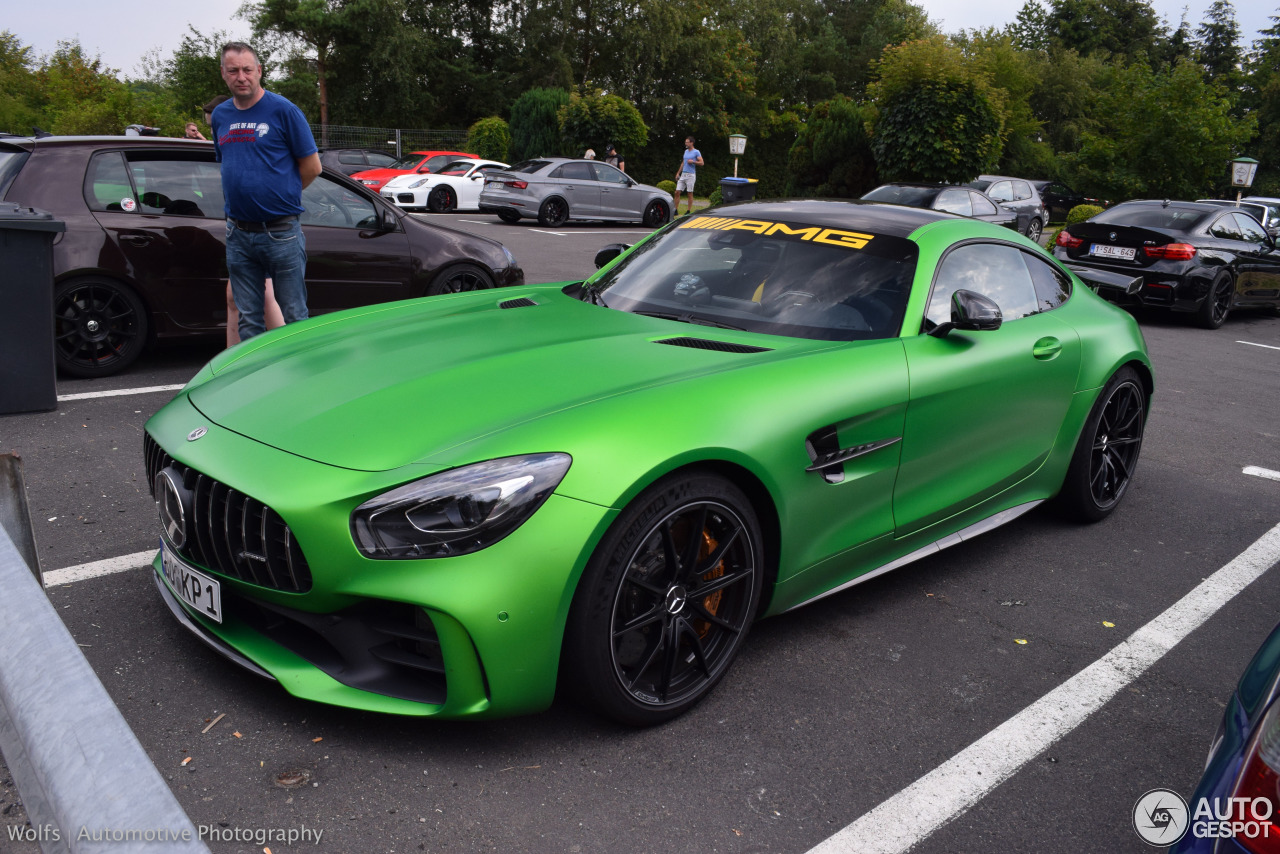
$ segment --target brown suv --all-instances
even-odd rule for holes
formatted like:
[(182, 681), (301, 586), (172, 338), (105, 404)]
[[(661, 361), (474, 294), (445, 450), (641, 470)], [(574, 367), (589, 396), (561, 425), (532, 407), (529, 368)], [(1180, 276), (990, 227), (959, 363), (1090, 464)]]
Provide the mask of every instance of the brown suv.
[[(48, 211), (67, 226), (54, 242), (55, 333), (58, 368), (74, 376), (105, 376), (130, 365), (152, 339), (224, 335), (226, 313), (225, 218), (220, 172), (211, 142), (146, 137), (0, 138), (0, 200)], [(523, 271), (501, 243), (420, 221), (385, 203), (377, 194), (328, 169), (304, 191), (302, 223), (306, 237), (308, 302), (313, 314), (369, 304), (456, 291), (523, 284)]]

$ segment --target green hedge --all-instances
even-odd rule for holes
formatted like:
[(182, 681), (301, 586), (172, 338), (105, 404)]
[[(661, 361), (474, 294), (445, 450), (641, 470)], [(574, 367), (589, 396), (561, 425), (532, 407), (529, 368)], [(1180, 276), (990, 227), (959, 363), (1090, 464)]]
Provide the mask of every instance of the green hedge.
[(1094, 205), (1077, 205), (1068, 212), (1064, 225), (1055, 230), (1047, 245), (1051, 251), (1056, 242), (1058, 236), (1065, 227), (1085, 221), (1102, 212), (1104, 208)]

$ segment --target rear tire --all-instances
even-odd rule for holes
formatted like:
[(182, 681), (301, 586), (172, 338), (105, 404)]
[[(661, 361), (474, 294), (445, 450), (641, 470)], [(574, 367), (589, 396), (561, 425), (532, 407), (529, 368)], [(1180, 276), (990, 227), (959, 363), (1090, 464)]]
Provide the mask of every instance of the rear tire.
[(109, 279), (93, 277), (67, 281), (57, 287), (54, 299), (54, 326), (56, 365), (65, 374), (78, 377), (101, 377), (117, 373), (132, 364), (145, 349), (149, 324), (147, 312), (140, 298), (126, 285)]
[(467, 263), (450, 266), (438, 274), (427, 289), (426, 295), (431, 296), (494, 288), (493, 278), (479, 266)]
[(1223, 270), (1214, 281), (1195, 315), (1197, 324), (1206, 329), (1218, 329), (1223, 325), (1231, 309), (1234, 297), (1234, 286), (1230, 273)]
[(506, 209), (498, 211), (497, 215), (501, 221), (507, 224), (513, 224), (518, 223), (521, 217), (517, 212)]
[(1033, 242), (1039, 244), (1043, 229), (1043, 225), (1039, 218), (1033, 218), (1029, 225), (1025, 236)]
[(558, 197), (550, 197), (543, 202), (538, 213), (538, 222), (544, 227), (559, 227), (569, 220), (569, 208), (567, 202)]
[(1068, 515), (1085, 522), (1096, 522), (1107, 517), (1118, 505), (1127, 490), (1138, 461), (1145, 426), (1146, 392), (1136, 371), (1130, 367), (1123, 367), (1114, 374), (1098, 397), (1086, 421), (1072, 458), (1058, 501)]

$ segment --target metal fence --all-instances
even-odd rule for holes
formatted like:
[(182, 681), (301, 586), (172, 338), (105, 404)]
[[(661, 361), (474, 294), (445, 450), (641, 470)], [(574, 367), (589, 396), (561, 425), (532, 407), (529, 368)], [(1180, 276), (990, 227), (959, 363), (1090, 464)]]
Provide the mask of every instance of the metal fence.
[(320, 149), (363, 148), (382, 150), (399, 156), (405, 152), (417, 150), (463, 150), (467, 139), (467, 130), (426, 130), (341, 126), (312, 124), (311, 129)]

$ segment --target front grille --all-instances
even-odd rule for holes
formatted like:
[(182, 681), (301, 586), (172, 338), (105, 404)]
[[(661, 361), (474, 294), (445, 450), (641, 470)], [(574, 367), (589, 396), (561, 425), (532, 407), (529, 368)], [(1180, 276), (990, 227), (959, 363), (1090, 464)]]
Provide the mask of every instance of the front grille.
[(176, 471), (189, 495), (187, 542), (178, 552), (182, 558), (196, 565), (245, 582), (290, 593), (301, 593), (311, 589), (312, 579), (308, 563), (300, 546), (279, 514), (261, 502), (175, 460), (164, 451), (149, 434), (144, 434), (144, 454), (149, 488), (154, 496), (156, 474), (168, 467)]
[(658, 340), (654, 343), (698, 349), (737, 353), (750, 353), (769, 352), (769, 348), (753, 346), (721, 341), (691, 337), (678, 337)]
[(415, 200), (414, 194), (410, 193), (401, 193), (397, 195), (397, 200), (402, 203), (412, 204)]

